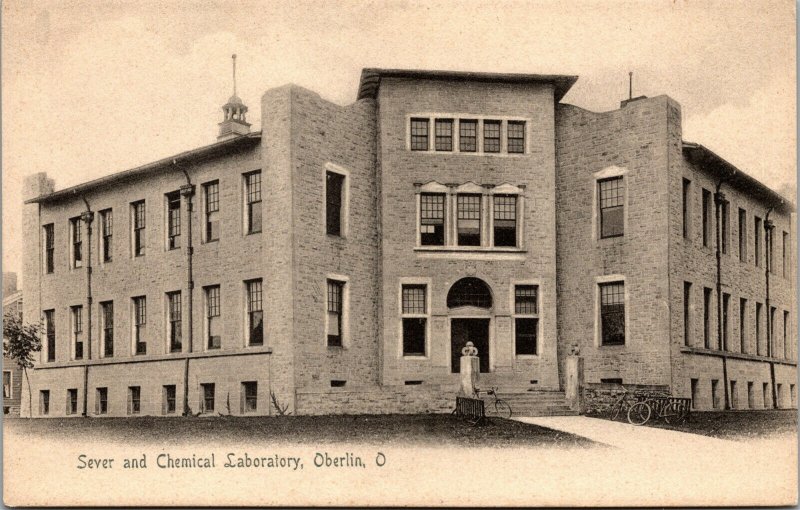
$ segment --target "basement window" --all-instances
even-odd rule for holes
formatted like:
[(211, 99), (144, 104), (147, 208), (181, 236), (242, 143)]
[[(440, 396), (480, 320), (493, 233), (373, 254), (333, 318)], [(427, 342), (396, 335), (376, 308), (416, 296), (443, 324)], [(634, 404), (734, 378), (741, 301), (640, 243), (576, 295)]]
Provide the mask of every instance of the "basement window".
[(330, 386), (333, 387), (343, 387), (345, 386), (347, 381), (343, 380), (331, 380), (330, 382)]

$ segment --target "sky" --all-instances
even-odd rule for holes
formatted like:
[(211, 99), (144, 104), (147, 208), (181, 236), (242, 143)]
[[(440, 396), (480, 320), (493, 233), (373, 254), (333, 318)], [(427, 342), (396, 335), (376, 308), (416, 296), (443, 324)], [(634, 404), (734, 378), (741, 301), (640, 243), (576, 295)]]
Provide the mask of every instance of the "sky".
[(343, 105), (355, 101), (361, 68), (370, 67), (562, 74), (580, 75), (577, 83), (562, 101), (595, 111), (614, 110), (628, 94), (628, 71), (634, 71), (634, 96), (667, 94), (682, 104), (683, 139), (704, 144), (746, 172), (773, 187), (793, 193), (796, 186), (795, 5), (792, 1), (573, 1), (345, 1), (329, 2), (237, 1), (113, 2), (8, 0), (2, 3), (2, 270), (21, 272), (21, 241), (22, 182), (26, 175), (46, 171), (60, 189), (214, 142), (222, 115), (220, 107), (232, 93), (230, 55), (237, 53), (238, 94), (250, 108), (248, 119), (259, 130), (260, 99), (265, 90), (291, 82), (318, 92), (322, 97)]

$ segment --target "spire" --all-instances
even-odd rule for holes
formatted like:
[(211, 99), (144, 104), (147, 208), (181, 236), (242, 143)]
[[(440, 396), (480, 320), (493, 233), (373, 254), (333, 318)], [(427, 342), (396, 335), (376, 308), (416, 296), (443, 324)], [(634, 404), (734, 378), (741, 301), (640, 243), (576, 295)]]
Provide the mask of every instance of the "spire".
[(223, 140), (242, 135), (248, 134), (250, 130), (250, 124), (246, 122), (246, 113), (249, 109), (237, 95), (236, 78), (236, 54), (232, 54), (232, 61), (233, 94), (222, 108), (224, 115), (223, 122), (219, 123), (220, 132), (219, 130), (218, 140)]

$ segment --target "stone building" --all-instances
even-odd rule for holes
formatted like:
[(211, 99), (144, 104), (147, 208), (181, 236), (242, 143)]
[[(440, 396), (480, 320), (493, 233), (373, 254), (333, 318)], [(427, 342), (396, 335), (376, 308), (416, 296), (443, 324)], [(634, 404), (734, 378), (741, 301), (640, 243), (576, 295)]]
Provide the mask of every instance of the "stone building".
[[(23, 389), (23, 372), (14, 360), (3, 356), (3, 415), (15, 417), (20, 415), (21, 393)], [(12, 314), (21, 316), (23, 303), (22, 292), (17, 286), (17, 274), (12, 272), (3, 272), (3, 315)]]
[[(625, 101), (617, 111), (594, 113), (559, 102), (578, 78), (570, 76), (364, 69), (356, 102), (342, 107), (292, 84), (267, 91), (261, 99), (261, 132), (250, 132), (245, 104), (235, 95), (226, 103), (217, 143), (60, 191), (44, 173), (28, 178), (24, 213), (26, 316), (44, 318), (44, 349), (32, 379), (35, 416), (121, 415), (434, 412), (451, 410), (458, 386), (457, 355), (468, 340), (479, 349), (481, 384), (511, 396), (522, 412), (562, 413), (565, 358), (576, 349), (585, 360), (587, 382), (666, 385), (677, 395), (692, 396), (701, 410), (726, 401), (739, 408), (795, 405), (796, 344), (792, 203), (702, 146), (682, 141), (680, 107), (666, 96)], [(716, 223), (720, 223), (720, 257), (716, 253)]]

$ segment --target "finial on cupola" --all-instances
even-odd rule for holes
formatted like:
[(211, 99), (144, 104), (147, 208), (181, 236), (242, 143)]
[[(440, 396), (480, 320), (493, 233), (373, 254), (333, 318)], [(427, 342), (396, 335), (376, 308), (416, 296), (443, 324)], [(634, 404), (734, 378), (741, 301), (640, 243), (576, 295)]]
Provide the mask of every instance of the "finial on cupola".
[(223, 122), (219, 123), (220, 130), (218, 137), (220, 141), (247, 134), (250, 132), (250, 124), (246, 122), (246, 114), (248, 108), (237, 95), (236, 82), (236, 54), (232, 54), (232, 61), (233, 94), (222, 108), (224, 115)]

